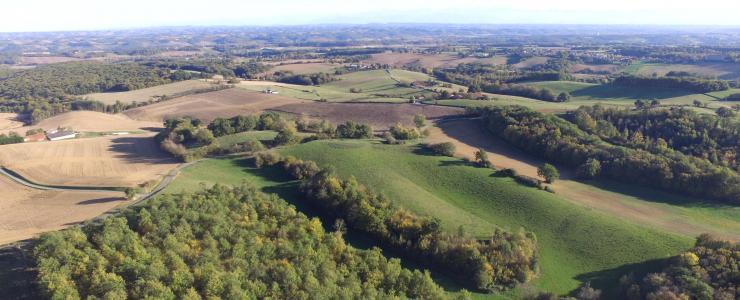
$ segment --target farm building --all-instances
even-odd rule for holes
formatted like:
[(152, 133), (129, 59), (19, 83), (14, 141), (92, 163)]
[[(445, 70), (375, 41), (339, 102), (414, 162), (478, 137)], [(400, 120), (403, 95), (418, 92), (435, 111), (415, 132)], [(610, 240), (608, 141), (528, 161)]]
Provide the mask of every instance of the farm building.
[(38, 133), (24, 137), (24, 142), (36, 142), (45, 141), (46, 139), (46, 135), (42, 132), (40, 132)]
[(54, 141), (68, 139), (75, 138), (77, 134), (73, 131), (59, 130), (54, 130), (52, 131), (48, 131), (46, 135), (50, 141)]

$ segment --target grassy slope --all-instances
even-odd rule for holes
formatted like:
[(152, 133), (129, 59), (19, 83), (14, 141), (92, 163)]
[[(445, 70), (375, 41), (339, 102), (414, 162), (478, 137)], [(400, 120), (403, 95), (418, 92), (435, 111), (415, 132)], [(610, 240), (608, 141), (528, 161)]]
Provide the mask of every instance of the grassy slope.
[[(317, 161), (323, 165), (331, 164), (344, 176), (354, 175), (362, 182), (385, 194), (402, 206), (422, 214), (439, 216), (447, 230), (456, 230), (460, 224), (470, 233), (483, 236), (498, 226), (515, 230), (521, 226), (537, 234), (541, 251), (543, 275), (533, 283), (536, 287), (560, 293), (567, 293), (576, 288), (581, 281), (591, 280), (598, 286), (613, 286), (619, 276), (625, 272), (626, 265), (635, 264), (676, 254), (690, 245), (692, 239), (663, 233), (622, 222), (617, 218), (596, 213), (574, 205), (552, 194), (519, 185), (508, 178), (491, 177), (490, 170), (475, 168), (465, 165), (459, 159), (413, 154), (414, 146), (391, 146), (365, 141), (317, 141), (285, 149), (283, 153)], [(252, 172), (243, 160), (227, 159), (206, 161), (187, 169), (168, 189), (169, 192), (197, 188), (200, 181), (238, 184), (245, 178), (271, 191), (281, 184), (249, 175), (243, 171)]]
[(239, 143), (242, 143), (252, 139), (256, 140), (261, 141), (273, 140), (278, 133), (274, 131), (248, 131), (219, 137), (216, 139), (221, 147), (227, 148)]
[[(404, 82), (423, 81), (429, 79), (428, 75), (416, 72), (401, 70), (371, 70), (369, 71), (354, 72), (336, 76), (339, 80), (319, 86), (303, 86), (278, 84), (242, 85), (238, 87), (256, 91), (261, 91), (269, 88), (276, 91), (285, 96), (314, 101), (324, 99), (330, 102), (383, 102), (402, 103), (407, 102), (409, 96), (423, 94), (419, 89), (399, 87), (395, 85), (400, 81)], [(351, 88), (361, 89), (360, 93), (350, 93)]]

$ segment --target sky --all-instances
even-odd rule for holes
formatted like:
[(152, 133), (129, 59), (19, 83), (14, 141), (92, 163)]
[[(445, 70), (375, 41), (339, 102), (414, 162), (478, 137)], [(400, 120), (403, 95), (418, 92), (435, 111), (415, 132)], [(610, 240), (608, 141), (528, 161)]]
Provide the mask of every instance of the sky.
[(496, 24), (647, 24), (670, 25), (723, 25), (740, 26), (740, 0), (705, 0), (701, 1), (673, 0), (517, 0), (513, 1), (485, 0), (300, 0), (133, 0), (1, 0), (0, 32), (56, 31), (120, 29), (161, 26), (260, 25), (287, 25), (349, 23), (355, 24), (376, 23), (457, 23)]

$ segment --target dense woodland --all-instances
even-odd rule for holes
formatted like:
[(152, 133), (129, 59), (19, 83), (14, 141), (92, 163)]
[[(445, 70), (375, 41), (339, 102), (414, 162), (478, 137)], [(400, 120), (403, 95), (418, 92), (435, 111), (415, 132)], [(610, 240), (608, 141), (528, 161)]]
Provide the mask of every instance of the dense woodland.
[(348, 226), (377, 238), (381, 243), (403, 252), (405, 256), (434, 267), (456, 279), (462, 284), (476, 290), (493, 291), (500, 291), (528, 281), (535, 277), (538, 272), (538, 265), (536, 239), (533, 233), (522, 230), (512, 233), (497, 229), (489, 238), (478, 240), (463, 233), (453, 235), (442, 231), (440, 222), (437, 218), (421, 217), (401, 208), (396, 207), (382, 195), (374, 193), (353, 178), (341, 179), (330, 170), (319, 169), (314, 162), (298, 160), (292, 157), (282, 157), (274, 153), (264, 153), (256, 155), (256, 166), (280, 165), (297, 179), (304, 179), (301, 185), (301, 191), (315, 205), (327, 212), (330, 216), (343, 219)]
[(665, 151), (658, 154), (640, 149), (614, 145), (602, 140), (597, 136), (581, 130), (578, 126), (554, 115), (546, 115), (521, 106), (480, 108), (476, 111), (481, 114), (488, 129), (494, 134), (531, 154), (575, 168), (587, 168), (586, 164), (596, 161), (599, 165), (599, 172), (594, 176), (601, 176), (620, 181), (706, 198), (710, 198), (727, 203), (740, 204), (740, 174), (727, 167), (718, 166), (707, 160), (687, 155), (677, 151)]
[(633, 110), (629, 109), (609, 108), (596, 105), (591, 107), (582, 107), (575, 111), (570, 118), (583, 130), (596, 135), (614, 144), (647, 150), (657, 154), (665, 152), (668, 148), (706, 159), (717, 165), (726, 166), (738, 171), (740, 167), (737, 156), (740, 151), (740, 120), (731, 116), (724, 117), (698, 113), (692, 110), (682, 108), (660, 109), (641, 109)]
[(730, 87), (727, 81), (717, 80), (708, 80), (683, 77), (649, 77), (627, 76), (620, 76), (613, 81), (612, 84), (621, 86), (645, 89), (675, 89), (686, 90), (701, 93), (726, 90)]
[(370, 250), (357, 250), (347, 245), (340, 232), (326, 232), (318, 219), (310, 219), (276, 196), (268, 196), (250, 187), (230, 188), (216, 186), (193, 194), (167, 195), (150, 200), (144, 207), (129, 211), (124, 216), (107, 218), (101, 223), (43, 235), (35, 249), (39, 270), (39, 284), (46, 297), (57, 299), (85, 299), (94, 298), (117, 299), (133, 298), (168, 299), (341, 299), (402, 298), (445, 299), (444, 291), (425, 273), (402, 268), (398, 259), (386, 259), (377, 248)]
[(294, 74), (289, 71), (280, 71), (273, 74), (275, 81), (280, 82), (292, 84), (303, 85), (319, 85), (337, 80), (337, 79), (330, 74), (326, 73), (300, 74)]
[(660, 272), (649, 274), (643, 278), (637, 278), (633, 275), (625, 275), (620, 281), (624, 298), (632, 300), (645, 299), (705, 299), (728, 300), (737, 299), (740, 287), (740, 244), (718, 240), (706, 234), (698, 237), (694, 247), (683, 253), (671, 259), (671, 263)]

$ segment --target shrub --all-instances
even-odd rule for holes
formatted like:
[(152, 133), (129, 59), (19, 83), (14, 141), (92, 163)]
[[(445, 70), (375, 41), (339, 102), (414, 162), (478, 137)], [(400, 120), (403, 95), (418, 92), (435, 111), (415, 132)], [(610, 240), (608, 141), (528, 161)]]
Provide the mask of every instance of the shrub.
[(282, 160), (281, 156), (277, 153), (270, 151), (262, 151), (264, 152), (260, 152), (255, 155), (254, 160), (255, 167), (260, 168), (264, 166), (272, 166), (276, 164)]
[(405, 127), (399, 123), (391, 127), (389, 131), (395, 139), (400, 140), (411, 140), (420, 138), (421, 134), (417, 128)]
[(559, 172), (553, 165), (546, 163), (539, 167), (538, 166), (537, 174), (542, 177), (545, 178), (546, 183), (552, 183), (559, 178)]
[(346, 123), (338, 125), (336, 131), (337, 137), (342, 138), (360, 139), (367, 138), (371, 138), (373, 130), (369, 125), (365, 124), (358, 123), (351, 121), (347, 121)]
[(244, 152), (257, 152), (265, 150), (265, 146), (259, 141), (254, 139), (250, 139), (245, 142), (236, 144), (232, 146), (233, 147), (229, 150), (233, 153)]
[(455, 155), (456, 147), (453, 143), (449, 142), (443, 142), (445, 143), (431, 144), (427, 145), (427, 147), (437, 154), (451, 157)]

